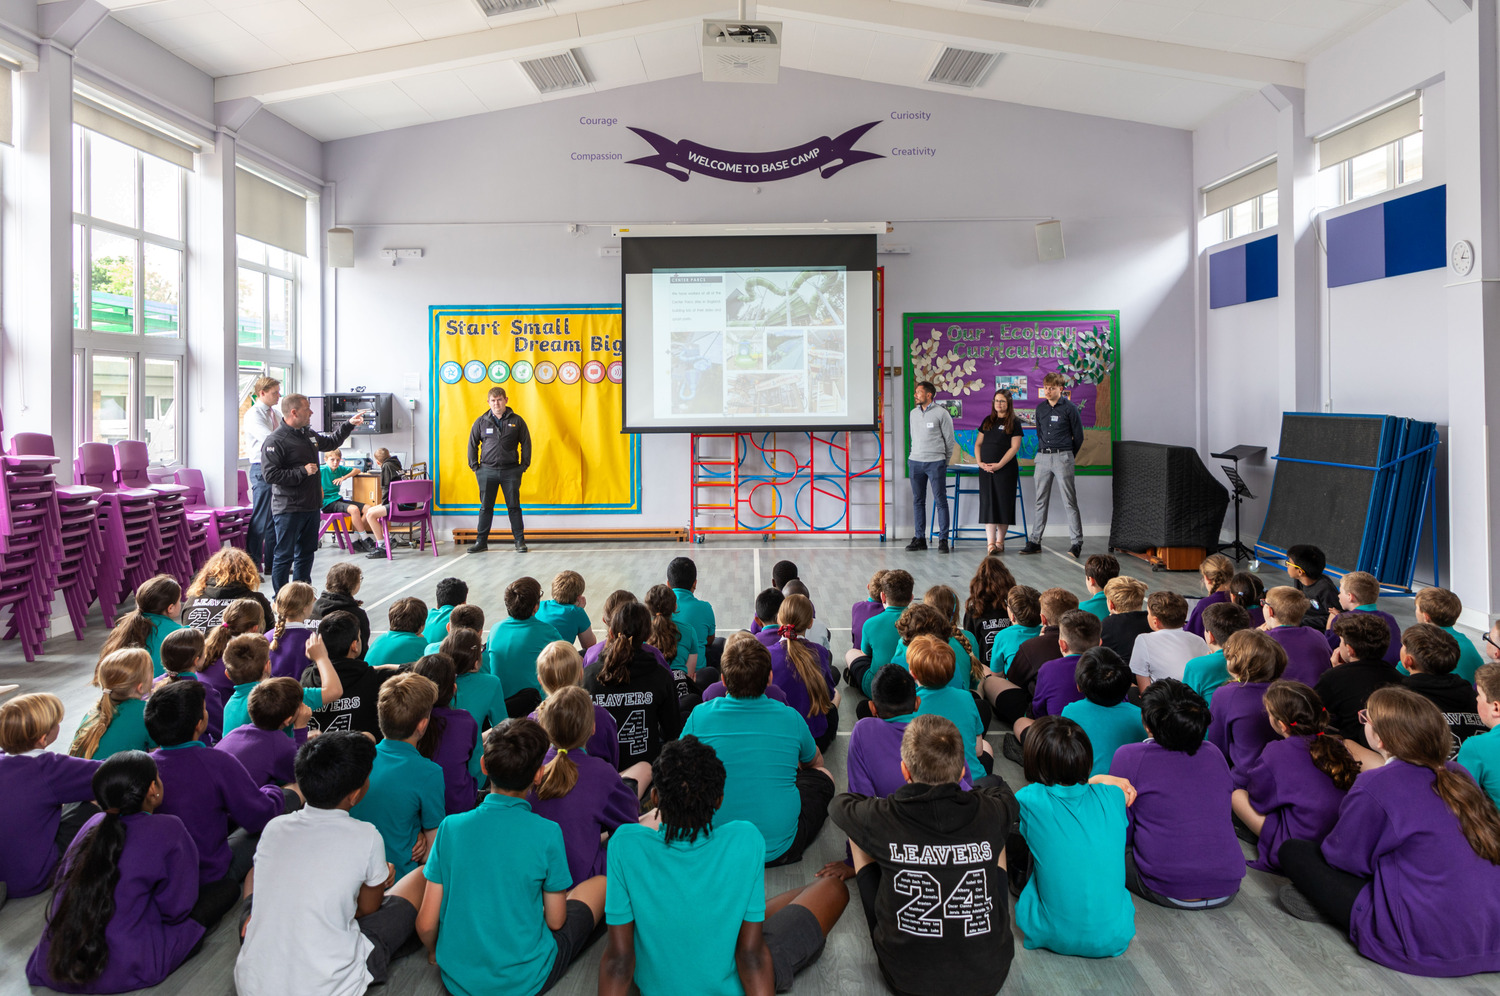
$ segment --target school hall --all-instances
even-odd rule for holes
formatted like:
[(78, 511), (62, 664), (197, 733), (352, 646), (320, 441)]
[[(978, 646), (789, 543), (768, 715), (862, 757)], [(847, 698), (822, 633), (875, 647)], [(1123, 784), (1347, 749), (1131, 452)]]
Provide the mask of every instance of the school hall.
[(0, 0), (0, 613), (0, 993), (907, 993), (1480, 992), (1500, 973), (1500, 584), (1489, 413), (1500, 404), (1500, 62), (1500, 2), (1469, 0)]

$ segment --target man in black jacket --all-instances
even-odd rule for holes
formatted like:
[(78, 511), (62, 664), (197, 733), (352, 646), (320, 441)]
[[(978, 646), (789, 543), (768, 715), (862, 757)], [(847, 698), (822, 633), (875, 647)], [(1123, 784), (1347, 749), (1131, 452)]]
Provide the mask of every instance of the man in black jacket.
[(310, 583), (312, 559), (316, 548), (322, 498), (318, 453), (338, 448), (356, 427), (364, 422), (358, 413), (332, 434), (318, 433), (310, 429), (311, 411), (307, 396), (291, 393), (281, 400), (283, 424), (266, 438), (261, 455), (262, 477), (272, 485), (272, 507), (277, 540), (272, 570), (273, 589), (277, 591), (290, 579)]
[(468, 464), (477, 475), (481, 509), (477, 526), (477, 540), (469, 549), (471, 553), (485, 552), (492, 520), (497, 489), (503, 494), (517, 553), (527, 552), (519, 491), (523, 474), (530, 467), (532, 448), (526, 421), (509, 408), (506, 391), (500, 387), (492, 387), (488, 394), (489, 411), (476, 420), (471, 430), (468, 445)]

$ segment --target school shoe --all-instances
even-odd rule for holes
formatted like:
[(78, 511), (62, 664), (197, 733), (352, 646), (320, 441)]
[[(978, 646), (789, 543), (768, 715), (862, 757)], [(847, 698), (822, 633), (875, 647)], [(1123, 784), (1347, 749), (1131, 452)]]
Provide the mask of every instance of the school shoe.
[(386, 549), (382, 546), (376, 545), (371, 551), (366, 554), (367, 558), (372, 560), (388, 558)]
[(907, 545), (904, 549), (909, 552), (915, 552), (924, 551), (928, 549), (925, 539), (918, 537), (914, 537)]
[(1288, 884), (1281, 887), (1278, 893), (1278, 900), (1284, 911), (1297, 918), (1308, 922), (1321, 923), (1329, 922), (1326, 916), (1313, 905), (1310, 900), (1293, 885)]
[(1069, 553), (1072, 558), (1076, 560), (1080, 559), (1081, 551), (1081, 544), (1074, 544), (1069, 549)]
[(468, 553), (483, 553), (488, 549), (486, 540), (478, 540), (468, 548)]
[(1017, 552), (1021, 555), (1031, 555), (1043, 552), (1039, 543), (1027, 542), (1023, 548)]
[(355, 553), (367, 553), (375, 549), (377, 545), (372, 537), (366, 537), (356, 540), (351, 546), (351, 551)]
[(1001, 742), (1001, 753), (1008, 760), (1019, 765), (1023, 763), (1023, 748), (1018, 738), (1012, 733), (1005, 733)]

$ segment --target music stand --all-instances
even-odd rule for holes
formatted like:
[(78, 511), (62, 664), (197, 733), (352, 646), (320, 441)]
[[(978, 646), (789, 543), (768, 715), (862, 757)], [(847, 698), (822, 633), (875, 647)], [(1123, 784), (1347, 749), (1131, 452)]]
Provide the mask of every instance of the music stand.
[(1237, 563), (1243, 560), (1254, 562), (1257, 558), (1253, 550), (1245, 545), (1240, 539), (1240, 510), (1242, 501), (1256, 497), (1249, 489), (1238, 470), (1238, 461), (1259, 456), (1265, 453), (1265, 447), (1256, 447), (1248, 445), (1239, 445), (1223, 452), (1210, 454), (1211, 458), (1232, 460), (1232, 464), (1222, 464), (1221, 468), (1232, 486), (1231, 498), (1234, 504), (1235, 533), (1233, 542), (1219, 545), (1218, 551), (1230, 553)]

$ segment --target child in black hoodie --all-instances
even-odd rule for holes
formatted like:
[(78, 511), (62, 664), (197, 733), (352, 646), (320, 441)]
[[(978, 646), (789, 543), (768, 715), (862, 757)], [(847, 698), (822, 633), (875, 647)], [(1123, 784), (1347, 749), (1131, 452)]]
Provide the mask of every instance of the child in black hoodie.
[(1008, 883), (1003, 862), (1006, 837), (1017, 825), (1018, 807), (1013, 793), (999, 776), (982, 777), (968, 793), (957, 784), (966, 771), (964, 745), (957, 727), (937, 714), (916, 717), (905, 729), (901, 744), (901, 769), (908, 783), (885, 799), (843, 794), (833, 800), (829, 811), (832, 821), (848, 834), (854, 867), (833, 862), (818, 874), (856, 878), (882, 976), (891, 990), (903, 996), (988, 996), (1003, 986), (1012, 960), (1014, 943), (1009, 921)]
[[(318, 632), (342, 686), (342, 696), (313, 711), (312, 722), (319, 731), (346, 730), (370, 734), (377, 742), (381, 739), (378, 711), (378, 698), (381, 685), (399, 671), (395, 665), (372, 667), (362, 659), (363, 647), (359, 638), (358, 621), (348, 612), (339, 611), (328, 614), (319, 623)], [(309, 667), (301, 676), (302, 686), (311, 688), (322, 687), (317, 667)]]
[[(330, 613), (342, 611), (352, 614), (358, 622), (358, 650), (352, 657), (362, 660), (370, 642), (370, 625), (368, 616), (355, 596), (362, 585), (362, 571), (354, 563), (340, 562), (331, 566), (326, 574), (324, 591), (314, 604), (311, 615), (312, 620), (321, 620)], [(333, 654), (335, 660), (339, 655)], [(373, 714), (373, 702), (371, 708)]]

